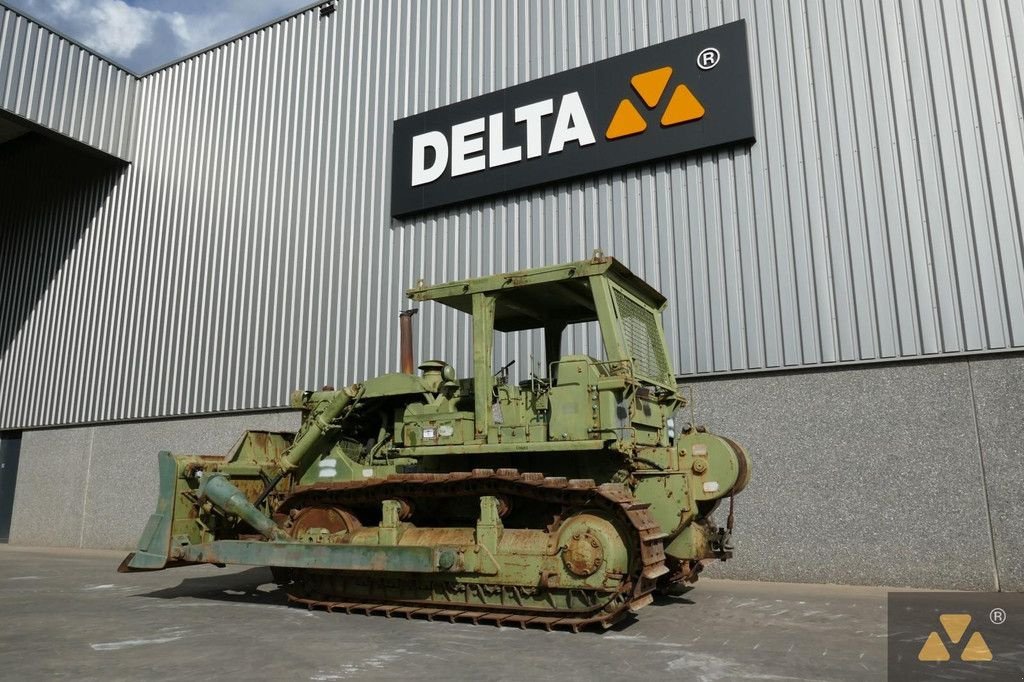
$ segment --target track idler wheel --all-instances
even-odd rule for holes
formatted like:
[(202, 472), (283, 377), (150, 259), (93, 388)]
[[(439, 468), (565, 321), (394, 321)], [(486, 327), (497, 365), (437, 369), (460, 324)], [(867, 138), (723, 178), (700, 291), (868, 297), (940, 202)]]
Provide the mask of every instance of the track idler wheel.
[(284, 524), (287, 531), (293, 538), (298, 538), (304, 534), (314, 530), (319, 529), (327, 534), (333, 534), (341, 532), (351, 532), (362, 527), (361, 523), (354, 515), (340, 508), (327, 506), (321, 507), (317, 506), (291, 510), (288, 521)]
[[(298, 539), (311, 532), (317, 532), (328, 535), (343, 532), (350, 532), (361, 528), (361, 524), (355, 516), (341, 508), (330, 506), (312, 506), (304, 508), (291, 510), (283, 522), (283, 526), (287, 533), (294, 539)], [(270, 567), (274, 581), (281, 585), (286, 585), (296, 580), (301, 574), (300, 570), (282, 567)]]
[(558, 529), (558, 548), (565, 571), (575, 579), (584, 579), (596, 585), (605, 583), (609, 579), (617, 579), (628, 572), (629, 564), (629, 544), (619, 531), (615, 524), (602, 516), (588, 511), (569, 515)]

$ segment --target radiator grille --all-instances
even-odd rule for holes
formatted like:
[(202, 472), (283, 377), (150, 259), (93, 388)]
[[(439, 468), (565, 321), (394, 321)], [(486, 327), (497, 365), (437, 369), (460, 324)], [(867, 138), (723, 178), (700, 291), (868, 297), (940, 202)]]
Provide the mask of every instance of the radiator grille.
[(660, 381), (672, 382), (672, 374), (658, 328), (654, 312), (642, 306), (621, 291), (615, 290), (615, 300), (624, 340), (628, 351), (634, 362), (634, 371), (637, 375)]

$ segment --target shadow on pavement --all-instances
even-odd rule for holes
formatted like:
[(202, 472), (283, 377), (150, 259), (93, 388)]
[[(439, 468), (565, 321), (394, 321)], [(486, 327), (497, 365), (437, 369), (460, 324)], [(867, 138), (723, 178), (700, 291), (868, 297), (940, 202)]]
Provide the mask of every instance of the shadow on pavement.
[(678, 595), (664, 595), (656, 594), (652, 605), (656, 607), (665, 606), (675, 606), (683, 604), (688, 605), (695, 605), (696, 602), (686, 597)]
[(274, 605), (287, 604), (286, 592), (274, 583), (269, 568), (258, 567), (239, 572), (235, 572), (221, 576), (205, 576), (193, 578), (186, 578), (177, 586), (136, 595), (141, 597), (165, 599), (188, 598), (206, 599), (219, 601)]

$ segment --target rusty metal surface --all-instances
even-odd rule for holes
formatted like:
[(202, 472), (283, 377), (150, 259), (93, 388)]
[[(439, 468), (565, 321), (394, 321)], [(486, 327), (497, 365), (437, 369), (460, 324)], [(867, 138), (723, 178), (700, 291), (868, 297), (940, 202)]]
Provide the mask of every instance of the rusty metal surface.
[(413, 351), (413, 337), (412, 318), (418, 311), (418, 309), (408, 309), (400, 313), (400, 364), (402, 373), (412, 375), (415, 370), (415, 365)]
[[(440, 550), (424, 546), (376, 546), (339, 544), (335, 545), (327, 544), (321, 545), (296, 542), (268, 542), (257, 540), (220, 540), (198, 545), (190, 545), (182, 548), (177, 558), (185, 562), (269, 566), (293, 569), (301, 569), (313, 566), (329, 570), (390, 572), (395, 573), (430, 573), (439, 571), (437, 554)], [(461, 570), (469, 572), (467, 568)]]
[[(600, 509), (610, 514), (629, 530), (633, 562), (616, 593), (602, 597), (586, 610), (565, 612), (552, 609), (526, 608), (472, 602), (468, 589), (462, 602), (413, 601), (405, 599), (348, 599), (342, 594), (306, 594), (299, 579), (289, 589), (289, 600), (308, 607), (389, 616), (399, 615), (407, 617), (562, 629), (606, 628), (650, 603), (660, 578), (670, 574), (662, 544), (665, 535), (649, 513), (649, 504), (637, 502), (625, 486), (609, 483), (598, 485), (592, 480), (544, 476), (538, 473), (521, 473), (514, 469), (476, 469), (469, 472), (396, 474), (386, 478), (331, 484), (316, 484), (299, 488), (281, 505), (280, 514), (313, 507), (337, 508), (395, 498), (449, 497), (453, 495), (492, 495), (530, 503), (549, 502), (568, 508)], [(584, 560), (580, 570), (585, 573), (594, 560)], [(541, 587), (553, 592), (558, 589), (553, 583)], [(548, 532), (557, 532), (557, 523)]]
[(300, 510), (294, 508), (289, 515), (288, 533), (295, 539), (303, 533), (313, 528), (321, 528), (326, 530), (330, 533), (335, 533), (343, 531), (351, 531), (359, 528), (361, 524), (355, 516), (342, 509), (331, 507), (312, 507)]
[(604, 560), (603, 552), (597, 538), (587, 532), (574, 534), (562, 555), (563, 561), (569, 571), (575, 575), (583, 577), (589, 576), (596, 572)]

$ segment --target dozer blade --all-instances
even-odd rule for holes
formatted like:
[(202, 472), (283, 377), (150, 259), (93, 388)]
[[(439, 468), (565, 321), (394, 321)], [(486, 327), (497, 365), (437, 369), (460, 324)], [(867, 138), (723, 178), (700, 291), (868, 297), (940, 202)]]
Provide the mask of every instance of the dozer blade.
[(159, 570), (167, 567), (170, 548), (174, 502), (176, 487), (176, 464), (171, 453), (167, 451), (161, 451), (158, 456), (159, 480), (159, 495), (155, 512), (151, 516), (139, 541), (136, 551), (128, 555), (118, 568), (118, 572), (146, 571)]

